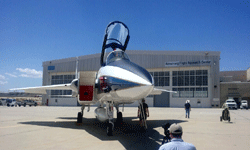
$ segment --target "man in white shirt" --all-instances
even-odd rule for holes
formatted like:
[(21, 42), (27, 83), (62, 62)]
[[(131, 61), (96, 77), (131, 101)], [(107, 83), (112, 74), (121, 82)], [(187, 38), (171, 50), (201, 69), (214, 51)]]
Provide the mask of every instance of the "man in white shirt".
[(178, 124), (175, 123), (171, 125), (169, 129), (170, 136), (171, 138), (171, 142), (164, 144), (158, 149), (160, 150), (196, 150), (195, 146), (193, 144), (184, 142), (182, 139), (182, 135), (183, 131), (181, 126)]

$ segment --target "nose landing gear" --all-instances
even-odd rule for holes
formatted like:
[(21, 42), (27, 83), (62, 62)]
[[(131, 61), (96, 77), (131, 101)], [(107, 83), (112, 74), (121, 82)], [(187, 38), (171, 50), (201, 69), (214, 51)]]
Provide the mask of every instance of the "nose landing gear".
[(108, 119), (107, 130), (107, 134), (108, 136), (112, 136), (113, 134), (114, 127), (113, 114), (113, 102), (107, 102), (106, 106), (107, 110), (106, 108), (107, 112)]

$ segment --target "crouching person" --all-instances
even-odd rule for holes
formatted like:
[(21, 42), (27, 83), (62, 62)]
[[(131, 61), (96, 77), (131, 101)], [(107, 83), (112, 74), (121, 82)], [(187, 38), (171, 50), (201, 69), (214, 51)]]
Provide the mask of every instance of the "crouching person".
[(177, 150), (196, 150), (195, 146), (193, 144), (184, 142), (182, 139), (182, 135), (183, 131), (181, 126), (178, 124), (175, 123), (171, 125), (169, 129), (170, 136), (171, 138), (171, 142), (164, 144), (158, 149), (161, 150), (172, 150), (176, 149)]

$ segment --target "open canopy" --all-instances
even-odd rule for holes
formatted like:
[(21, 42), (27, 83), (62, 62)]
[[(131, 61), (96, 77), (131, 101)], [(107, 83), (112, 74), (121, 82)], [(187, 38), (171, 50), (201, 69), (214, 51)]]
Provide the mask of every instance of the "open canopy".
[(125, 24), (119, 21), (116, 21), (112, 22), (107, 26), (103, 43), (101, 58), (101, 64), (102, 66), (106, 65), (105, 59), (106, 61), (107, 54), (117, 49), (119, 49), (123, 51), (123, 53), (126, 49), (129, 39), (129, 30)]

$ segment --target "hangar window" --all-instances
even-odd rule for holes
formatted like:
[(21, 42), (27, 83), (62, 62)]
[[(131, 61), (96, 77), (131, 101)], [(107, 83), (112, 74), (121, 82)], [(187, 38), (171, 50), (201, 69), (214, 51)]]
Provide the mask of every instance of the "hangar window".
[(178, 93), (174, 93), (173, 92), (172, 97), (179, 97), (179, 93), (178, 88), (173, 88), (172, 91), (176, 91)]
[(202, 97), (202, 88), (196, 88), (196, 91), (194, 93), (194, 97), (198, 97), (198, 98)]
[(189, 97), (194, 97), (195, 88), (190, 88), (190, 93)]
[(185, 81), (185, 86), (189, 86), (190, 84), (190, 77), (188, 76), (183, 77), (186, 79), (184, 79)]
[(202, 76), (198, 75), (200, 76), (196, 76), (196, 85), (201, 86), (202, 84)]
[(208, 71), (206, 70), (192, 70), (188, 71), (173, 71), (172, 82), (172, 86), (207, 86), (208, 84)]
[(202, 93), (202, 97), (208, 97), (208, 88), (207, 87), (203, 87)]
[(172, 90), (177, 92), (178, 93), (173, 93), (172, 96), (174, 98), (207, 98), (208, 96), (208, 88), (206, 87), (200, 88), (202, 87), (198, 87), (194, 88), (173, 88)]
[(190, 86), (195, 86), (195, 76), (190, 76)]
[(208, 77), (207, 76), (203, 76), (203, 82), (202, 80), (203, 85), (206, 85), (207, 87), (208, 83)]
[(186, 96), (186, 91), (185, 93), (184, 88), (178, 88), (179, 93), (179, 97), (186, 97), (185, 94)]
[(150, 73), (154, 79), (155, 86), (169, 86), (170, 80), (169, 74), (170, 75), (169, 71), (163, 72), (163, 71), (161, 72), (150, 72)]
[(202, 98), (208, 97), (208, 70), (187, 70), (185, 71), (173, 71), (172, 74), (172, 86), (178, 86), (178, 88), (173, 88), (172, 90), (177, 92), (175, 95), (173, 92), (172, 96), (174, 97), (189, 98)]
[(178, 82), (178, 86), (184, 86), (184, 76), (183, 75), (179, 75), (178, 77), (178, 81), (176, 82)]
[[(75, 75), (52, 75), (51, 78), (51, 85), (60, 84), (62, 84), (71, 83), (74, 78), (75, 80)], [(51, 90), (51, 98), (58, 98), (58, 96), (63, 97), (63, 95), (72, 95), (72, 90)]]
[(173, 77), (172, 84), (173, 82), (173, 86), (177, 86), (177, 77)]

